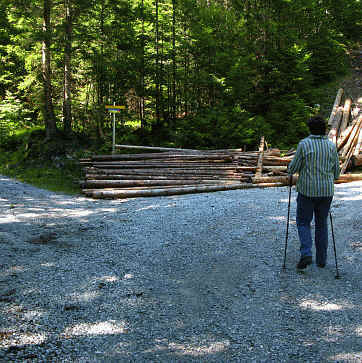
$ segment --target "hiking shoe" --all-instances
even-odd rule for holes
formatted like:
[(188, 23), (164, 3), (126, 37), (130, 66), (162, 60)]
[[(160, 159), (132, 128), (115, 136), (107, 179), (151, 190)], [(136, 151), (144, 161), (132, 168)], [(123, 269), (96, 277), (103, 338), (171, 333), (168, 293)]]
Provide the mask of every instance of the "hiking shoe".
[(302, 256), (298, 264), (297, 265), (297, 269), (305, 269), (308, 265), (312, 264), (312, 257), (310, 256), (304, 256), (303, 258)]
[(320, 268), (324, 268), (326, 264), (324, 263), (317, 263), (317, 266)]

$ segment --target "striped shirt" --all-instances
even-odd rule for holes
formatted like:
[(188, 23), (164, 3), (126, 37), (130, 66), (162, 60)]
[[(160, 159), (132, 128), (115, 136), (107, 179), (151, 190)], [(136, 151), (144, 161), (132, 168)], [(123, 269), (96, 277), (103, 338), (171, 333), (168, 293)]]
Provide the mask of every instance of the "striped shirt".
[(295, 155), (288, 167), (288, 174), (300, 173), (296, 186), (296, 190), (303, 195), (311, 197), (320, 197), (333, 196), (334, 192), (334, 180), (338, 179), (340, 174), (339, 159), (335, 145), (326, 136), (320, 135), (311, 135), (300, 141)]

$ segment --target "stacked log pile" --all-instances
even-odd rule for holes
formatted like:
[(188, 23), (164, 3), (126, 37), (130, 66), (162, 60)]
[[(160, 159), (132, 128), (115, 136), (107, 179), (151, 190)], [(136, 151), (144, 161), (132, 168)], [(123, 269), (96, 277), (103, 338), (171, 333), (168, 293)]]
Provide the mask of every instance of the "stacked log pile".
[[(157, 148), (137, 146), (117, 145), (119, 147), (145, 149), (153, 152), (134, 154), (96, 155), (89, 159), (79, 160), (85, 171), (85, 179), (81, 182), (83, 193), (88, 196), (96, 198), (120, 198), (144, 196), (169, 195), (206, 192), (268, 186), (277, 186), (273, 180), (259, 181), (257, 186), (252, 182), (256, 173), (261, 178), (267, 176), (285, 176), (287, 165), (290, 161), (290, 156), (281, 157), (279, 150), (272, 149), (254, 152), (244, 152), (240, 149), (212, 150), (207, 151), (178, 149)], [(264, 140), (261, 144), (264, 150)]]
[[(292, 152), (281, 157), (279, 149), (265, 149), (264, 137), (260, 142), (259, 150), (254, 152), (244, 152), (240, 149), (214, 150), (205, 151), (197, 150), (173, 149), (118, 145), (118, 147), (129, 148), (144, 148), (153, 152), (134, 154), (96, 155), (89, 159), (83, 159), (79, 162), (84, 167), (85, 177), (81, 183), (83, 193), (89, 197), (98, 198), (123, 198), (149, 196), (165, 196), (181, 194), (206, 192), (261, 187), (274, 187), (288, 185), (287, 166), (293, 157)], [(362, 176), (353, 177), (347, 175), (339, 181), (344, 182), (354, 180), (360, 180)]]
[(341, 174), (345, 174), (346, 170), (362, 165), (362, 116), (358, 104), (352, 107), (352, 99), (348, 97), (342, 102), (344, 91), (343, 89), (339, 89), (336, 97), (330, 117), (328, 122), (329, 130), (328, 136), (331, 141), (336, 144), (339, 154), (341, 162)]

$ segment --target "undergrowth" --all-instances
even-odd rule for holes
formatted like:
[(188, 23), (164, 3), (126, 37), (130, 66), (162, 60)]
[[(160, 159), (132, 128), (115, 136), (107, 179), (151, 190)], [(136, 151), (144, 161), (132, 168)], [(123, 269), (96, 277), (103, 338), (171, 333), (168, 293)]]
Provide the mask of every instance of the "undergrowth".
[(37, 127), (33, 128), (21, 129), (1, 140), (0, 153), (0, 174), (8, 176), (44, 189), (71, 194), (80, 194), (79, 180), (81, 179), (81, 169), (79, 165), (79, 158), (85, 157), (92, 152), (86, 149), (87, 144), (80, 138), (75, 136), (71, 138), (66, 138), (60, 133), (55, 141), (46, 142), (44, 128)]

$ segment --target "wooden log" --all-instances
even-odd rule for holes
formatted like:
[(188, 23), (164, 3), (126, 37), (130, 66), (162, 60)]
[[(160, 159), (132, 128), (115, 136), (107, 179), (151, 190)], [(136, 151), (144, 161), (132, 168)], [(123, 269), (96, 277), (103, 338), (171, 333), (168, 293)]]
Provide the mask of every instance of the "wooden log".
[(328, 126), (331, 126), (334, 118), (337, 112), (338, 108), (341, 103), (342, 96), (344, 91), (341, 87), (337, 92), (337, 93), (332, 110), (328, 121)]
[(264, 166), (263, 169), (268, 172), (286, 172), (287, 170), (287, 166)]
[[(263, 165), (270, 165), (268, 166), (277, 165), (288, 165), (293, 158), (289, 156), (288, 157), (284, 157), (270, 156), (264, 155), (263, 161)], [(244, 163), (253, 162), (256, 166), (258, 158), (259, 155), (245, 155), (238, 157), (237, 161), (240, 164)]]
[(116, 174), (112, 175), (106, 174), (85, 174), (85, 180), (131, 180), (129, 179), (136, 180), (167, 180), (171, 179), (176, 180), (196, 180), (204, 178), (215, 180), (224, 181), (239, 179), (243, 177), (247, 178), (252, 174), (240, 174), (236, 176), (220, 176), (208, 175), (204, 176), (196, 175), (178, 175), (180, 174), (172, 175), (156, 175), (152, 174), (148, 175), (137, 175), (130, 173), (132, 174)]
[(353, 155), (351, 159), (352, 167), (355, 167), (362, 166), (362, 154), (358, 154), (360, 155)]
[[(280, 183), (284, 185), (287, 185), (288, 183), (288, 176), (269, 176), (267, 177), (256, 177), (252, 178), (252, 183), (256, 184), (267, 183)], [(293, 183), (295, 183), (297, 179), (298, 178), (293, 177)]]
[(165, 196), (185, 194), (211, 192), (231, 190), (240, 189), (248, 189), (258, 187), (250, 183), (234, 183), (236, 184), (224, 185), (204, 185), (174, 188), (141, 189), (139, 190), (94, 190), (88, 193), (84, 191), (85, 194), (94, 198), (116, 199), (117, 198), (145, 197), (158, 196)]
[[(267, 166), (263, 165), (263, 170), (267, 172), (283, 172), (287, 170), (287, 166), (281, 165), (269, 165)], [(237, 166), (236, 169), (237, 172), (254, 172), (254, 174), (256, 170), (256, 166)]]
[(287, 165), (291, 162), (292, 158), (293, 157), (272, 157), (264, 156), (263, 163), (264, 167), (268, 166)]
[(146, 150), (163, 151), (172, 151), (191, 152), (198, 152), (198, 150), (192, 149), (175, 148), (161, 147), (155, 147), (145, 146), (137, 145), (139, 146), (131, 145), (120, 145), (116, 144), (115, 147), (116, 148), (131, 149)]
[(341, 168), (341, 174), (344, 174), (348, 167), (349, 168), (351, 165), (351, 159), (354, 153), (355, 148), (355, 144), (357, 143), (358, 136), (356, 136), (351, 145), (351, 147), (345, 159)]
[(255, 177), (261, 177), (262, 173), (263, 163), (264, 149), (265, 139), (264, 141), (264, 136), (262, 136), (260, 141), (259, 150), (259, 155), (256, 168)]
[(362, 175), (361, 173), (357, 174), (349, 174), (351, 173), (347, 174), (340, 175), (339, 179), (336, 181), (335, 182), (336, 184), (345, 183), (356, 181), (362, 181)]
[(117, 168), (121, 169), (130, 168), (195, 168), (225, 169), (231, 169), (235, 168), (234, 164), (230, 163), (221, 163), (217, 164), (213, 163), (181, 162), (167, 162), (163, 163), (157, 162), (149, 162), (136, 161), (132, 162), (94, 162), (93, 165), (94, 167), (103, 168)]
[(268, 149), (264, 151), (264, 154), (268, 156), (275, 156), (279, 157), (281, 156), (281, 152), (280, 149), (274, 148), (270, 149)]
[(338, 134), (341, 134), (346, 128), (348, 124), (350, 116), (351, 110), (352, 100), (351, 98), (347, 98), (345, 101), (343, 109), (343, 116), (342, 121), (339, 128)]
[(94, 162), (114, 162), (141, 161), (179, 161), (195, 161), (203, 160), (212, 162), (213, 161), (226, 161), (231, 162), (233, 159), (231, 155), (223, 154), (206, 155), (198, 154), (181, 154), (163, 153), (161, 154), (154, 153), (150, 154), (124, 154), (102, 155), (98, 155), (91, 157)]
[(348, 140), (356, 124), (356, 122), (354, 122), (354, 123), (346, 128), (339, 136), (337, 142), (337, 150), (339, 151), (344, 147)]
[(170, 168), (164, 168), (156, 169), (158, 168), (144, 169), (99, 169), (95, 168), (98, 170), (91, 169), (87, 169), (88, 172), (93, 172), (98, 174), (105, 173), (110, 175), (113, 174), (123, 174), (146, 175), (171, 175), (175, 174), (194, 175), (224, 175), (230, 176), (240, 174), (236, 170), (222, 169), (211, 170), (208, 168), (200, 169), (196, 169), (188, 168), (190, 169)]
[(331, 128), (328, 134), (328, 138), (335, 144), (337, 143), (337, 134), (338, 134), (341, 121), (342, 121), (343, 109), (342, 107), (339, 107), (334, 118), (332, 122)]
[(201, 184), (207, 185), (218, 184), (226, 185), (231, 184), (235, 184), (235, 181), (226, 181), (222, 182), (218, 180), (214, 180), (196, 179), (191, 181), (189, 180), (174, 180), (168, 179), (170, 180), (90, 180), (82, 181), (80, 184), (82, 188), (122, 188), (138, 186), (172, 186), (190, 184), (194, 185)]
[[(252, 181), (254, 184), (271, 183), (279, 183), (283, 185), (288, 185), (289, 181), (289, 176), (276, 176), (274, 177), (267, 177), (253, 178)], [(358, 181), (362, 180), (362, 174), (343, 174), (345, 175), (340, 175), (339, 179), (335, 181), (336, 184), (345, 183), (354, 181)], [(298, 175), (293, 175), (293, 185), (295, 185), (298, 179)]]
[(353, 157), (358, 157), (360, 153), (362, 150), (362, 122), (360, 125), (359, 132), (359, 136), (356, 145), (355, 150), (353, 154)]
[(187, 175), (181, 174), (159, 175), (152, 174), (150, 175), (137, 175), (133, 174), (123, 175), (113, 175), (91, 174), (85, 174), (85, 180), (186, 180), (191, 182), (194, 180), (205, 179), (219, 181), (225, 181), (245, 179), (250, 179), (251, 174), (243, 174), (228, 176), (220, 175), (222, 176), (206, 175)]
[(90, 193), (96, 191), (102, 190), (113, 191), (133, 191), (146, 190), (165, 189), (169, 189), (180, 188), (180, 187), (184, 188), (191, 187), (200, 186), (200, 184), (194, 184), (190, 183), (192, 184), (187, 184), (180, 186), (171, 185), (163, 186), (138, 186), (119, 188), (100, 188), (102, 189), (96, 188), (84, 188), (83, 187), (82, 192), (86, 193)]
[[(354, 128), (353, 129), (349, 138), (341, 153), (341, 157), (343, 158), (347, 156), (350, 151), (351, 148), (357, 143), (358, 137), (358, 133), (361, 126), (362, 120), (362, 115), (361, 115), (358, 120)], [(356, 137), (357, 134), (357, 139)]]

